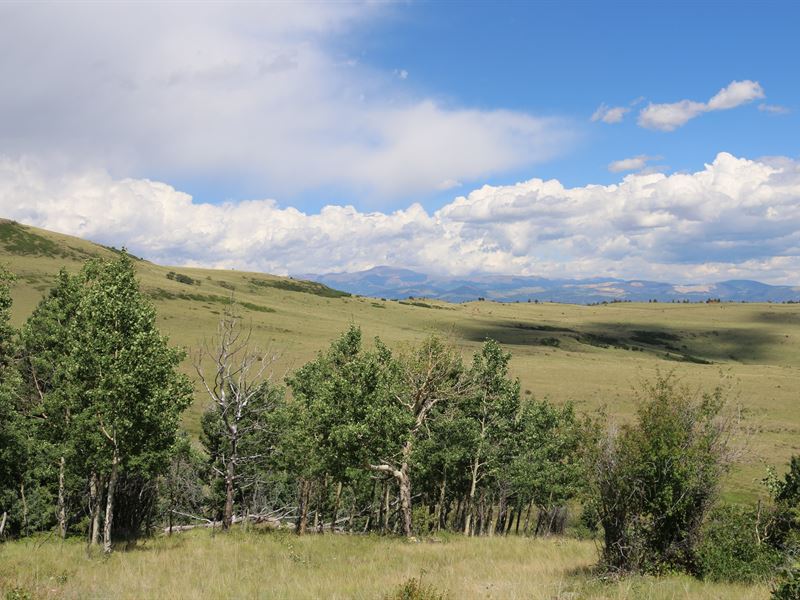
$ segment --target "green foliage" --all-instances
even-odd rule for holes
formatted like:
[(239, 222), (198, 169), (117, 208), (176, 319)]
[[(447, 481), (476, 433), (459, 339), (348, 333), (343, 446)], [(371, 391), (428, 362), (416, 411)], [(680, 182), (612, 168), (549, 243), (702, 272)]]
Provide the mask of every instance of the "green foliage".
[(445, 593), (439, 591), (432, 585), (424, 584), (420, 578), (410, 578), (403, 583), (393, 592), (384, 596), (385, 600), (446, 600), (447, 596)]
[(800, 600), (800, 563), (794, 563), (793, 565), (782, 570), (779, 577), (773, 586), (771, 596), (772, 600)]
[(795, 507), (800, 506), (800, 456), (794, 456), (790, 459), (789, 470), (784, 477), (784, 481), (779, 483), (775, 495), (775, 500), (780, 503)]
[(101, 482), (120, 481), (116, 489), (109, 484), (111, 499), (119, 508), (116, 528), (134, 536), (156, 503), (155, 479), (167, 468), (175, 442), (182, 411), (190, 404), (192, 388), (186, 377), (176, 372), (184, 353), (168, 345), (155, 326), (155, 311), (139, 290), (131, 258), (123, 251), (115, 261), (91, 260), (77, 276), (60, 271), (54, 287), (33, 312), (20, 334), (21, 380), (14, 418), (25, 425), (24, 453), (16, 459), (22, 472), (16, 475), (21, 499), (24, 492), (24, 530), (44, 529), (52, 525), (56, 512), (53, 508), (57, 494), (64, 502), (59, 505), (67, 520), (78, 521), (77, 511), (86, 504), (87, 481), (96, 473)]
[(782, 481), (774, 477), (771, 488), (773, 494), (774, 504), (771, 526), (771, 536), (773, 545), (780, 549), (789, 559), (796, 559), (800, 554), (800, 456), (794, 456), (790, 459), (789, 468)]
[(166, 278), (172, 280), (188, 285), (200, 285), (200, 281), (194, 279), (187, 275), (181, 273), (177, 273), (173, 271), (169, 271), (166, 275)]
[[(161, 289), (153, 289), (148, 292), (148, 296), (152, 299), (165, 300), (187, 300), (195, 302), (209, 303), (225, 305), (229, 305), (231, 301), (230, 297), (211, 294), (185, 293), (187, 292), (175, 293)], [(277, 311), (273, 308), (249, 302), (238, 302), (237, 304), (242, 307), (253, 311), (265, 313), (273, 313)]]
[(728, 466), (727, 451), (728, 425), (719, 418), (724, 402), (724, 391), (720, 386), (710, 393), (698, 394), (678, 384), (672, 375), (659, 374), (654, 381), (644, 383), (640, 391), (636, 422), (622, 427), (617, 435), (609, 435), (599, 441), (591, 455), (591, 481), (594, 500), (604, 532), (603, 562), (609, 569), (657, 573), (673, 570), (697, 572), (696, 553), (702, 525), (717, 496), (720, 478)]
[(92, 431), (86, 439), (99, 462), (108, 465), (114, 443), (119, 447), (124, 468), (143, 472), (156, 472), (166, 466), (170, 450), (174, 443), (181, 413), (191, 402), (191, 385), (186, 377), (176, 372), (184, 354), (181, 350), (171, 347), (155, 326), (156, 311), (140, 292), (131, 259), (123, 254), (117, 262), (90, 261), (82, 272), (82, 289), (72, 336), (73, 359), (72, 376), (82, 389), (82, 399), (86, 404), (81, 416)]
[(583, 467), (579, 452), (581, 443), (580, 430), (571, 403), (558, 408), (545, 401), (532, 400), (524, 404), (515, 423), (514, 431), (506, 443), (512, 446), (511, 455), (505, 470), (512, 489), (523, 502), (531, 501), (543, 510), (562, 505), (576, 496), (581, 488)]
[(8, 590), (5, 594), (5, 600), (33, 600), (34, 596), (26, 589), (22, 587), (17, 586)]
[[(283, 390), (265, 380), (257, 384), (257, 388), (249, 400), (242, 406), (225, 410), (213, 402), (202, 416), (200, 441), (205, 452), (208, 467), (207, 476), (212, 487), (210, 502), (213, 514), (221, 514), (225, 499), (224, 477), (228, 459), (236, 452), (236, 469), (234, 487), (235, 503), (241, 506), (257, 506), (265, 483), (270, 479), (269, 471), (275, 465), (271, 450), (277, 445), (279, 421), (274, 415), (283, 402)], [(229, 430), (234, 425), (239, 433), (233, 445)], [(235, 380), (226, 383), (235, 385)]]
[(252, 278), (250, 280), (252, 285), (260, 287), (274, 288), (294, 292), (307, 293), (322, 297), (330, 298), (351, 297), (350, 293), (337, 290), (316, 282), (281, 279), (272, 279), (268, 280)]
[(9, 287), (14, 277), (0, 265), (0, 519), (4, 513), (10, 514), (10, 521), (6, 526), (5, 535), (20, 528), (22, 520), (19, 515), (18, 485), (27, 459), (25, 429), (16, 404), (16, 394), (19, 383), (19, 377), (14, 358), (15, 351), (14, 330), (9, 324), (10, 312), (12, 302)]
[(364, 468), (377, 456), (385, 453), (391, 455), (399, 450), (398, 429), (409, 426), (409, 418), (401, 412), (391, 410), (391, 355), (386, 348), (380, 348), (376, 353), (363, 350), (360, 329), (352, 325), (343, 335), (332, 343), (328, 351), (302, 367), (286, 380), (296, 400), (304, 404), (311, 419), (312, 436), (316, 441), (323, 470), (337, 478), (343, 478), (349, 465)]
[(9, 252), (13, 254), (26, 255), (34, 254), (52, 257), (59, 256), (63, 256), (67, 253), (60, 245), (49, 239), (32, 232), (26, 227), (16, 222), (4, 220), (0, 220), (0, 242), (5, 248)]
[(738, 581), (751, 583), (768, 581), (777, 567), (784, 561), (780, 551), (770, 544), (768, 539), (762, 539), (758, 536), (769, 529), (768, 523), (772, 515), (761, 515), (757, 509), (750, 507), (725, 506), (714, 511), (704, 529), (701, 542), (697, 550), (699, 574), (705, 579), (716, 581)]

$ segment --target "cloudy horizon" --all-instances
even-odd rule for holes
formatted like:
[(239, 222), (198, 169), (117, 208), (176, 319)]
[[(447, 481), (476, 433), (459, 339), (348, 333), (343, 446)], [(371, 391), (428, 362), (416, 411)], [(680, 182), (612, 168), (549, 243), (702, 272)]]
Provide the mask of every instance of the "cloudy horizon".
[(351, 205), (327, 205), (314, 214), (267, 199), (212, 204), (194, 201), (190, 195), (161, 182), (139, 179), (115, 179), (103, 170), (87, 171), (73, 176), (49, 178), (31, 161), (0, 160), (0, 203), (7, 218), (110, 245), (124, 245), (136, 254), (162, 264), (236, 269), (286, 274), (358, 271), (381, 265), (409, 268), (433, 274), (467, 275), (485, 273), (578, 278), (600, 276), (680, 282), (714, 282), (729, 279), (757, 279), (771, 284), (797, 285), (800, 258), (800, 161), (776, 157), (754, 161), (721, 153), (697, 172), (628, 174), (615, 184), (567, 188), (557, 180), (534, 179), (506, 186), (483, 186), (430, 212), (418, 203), (391, 212), (361, 211)]

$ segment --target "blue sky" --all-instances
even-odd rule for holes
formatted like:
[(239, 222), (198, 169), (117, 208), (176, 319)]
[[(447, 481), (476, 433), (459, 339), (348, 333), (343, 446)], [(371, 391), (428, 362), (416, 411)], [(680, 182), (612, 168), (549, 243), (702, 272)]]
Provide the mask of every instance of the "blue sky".
[[(660, 162), (676, 170), (697, 170), (721, 151), (752, 157), (776, 154), (798, 156), (800, 80), (792, 64), (800, 54), (800, 4), (793, 2), (420, 2), (396, 8), (380, 25), (347, 45), (348, 51), (384, 69), (407, 69), (409, 86), (435, 94), (453, 105), (508, 109), (574, 119), (580, 139), (559, 158), (488, 178), (491, 183), (507, 183), (532, 177), (557, 178), (569, 186), (613, 182), (619, 179), (606, 168), (612, 161), (635, 155), (664, 156)], [(672, 102), (686, 98), (705, 100), (733, 80), (757, 80), (766, 91), (766, 102), (792, 108), (789, 114), (771, 115), (758, 110), (759, 101), (732, 111), (707, 114), (674, 132), (652, 131), (636, 126), (635, 109), (619, 124), (611, 126), (588, 120), (601, 103), (620, 107), (643, 97), (642, 104)]]
[[(567, 120), (576, 139), (556, 157), (465, 181), (455, 191), (467, 192), (477, 185), (513, 183), (533, 177), (556, 178), (570, 186), (616, 182), (620, 176), (607, 170), (610, 162), (638, 155), (663, 157), (653, 162), (668, 167), (668, 171), (695, 171), (721, 151), (752, 157), (771, 155), (798, 156), (800, 81), (791, 67), (792, 57), (800, 56), (800, 37), (795, 33), (800, 14), (798, 2), (412, 2), (385, 6), (371, 22), (335, 34), (325, 41), (331, 54), (343, 61), (354, 60), (387, 74), (405, 75), (392, 92), (399, 102), (406, 97), (434, 98), (444, 106), (484, 110), (505, 109)], [(652, 131), (636, 125), (636, 112), (649, 102), (666, 103), (687, 99), (704, 101), (735, 79), (759, 81), (767, 98), (732, 111), (706, 114), (674, 132)], [(369, 192), (344, 185), (319, 189), (298, 189), (282, 197), (281, 202), (312, 211), (335, 200), (370, 207)], [(212, 202), (225, 198), (272, 195), (268, 182), (238, 190), (235, 182), (207, 180), (194, 175), (175, 182), (198, 198)], [(420, 200), (426, 207), (437, 208), (454, 197), (452, 188), (443, 193), (433, 191), (383, 198), (384, 207), (398, 207)], [(602, 103), (632, 108), (621, 123), (612, 126), (589, 119)], [(759, 110), (759, 103), (782, 107), (788, 111), (772, 114)]]
[(589, 2), (207, 3), (5, 3), (0, 6), (0, 77), (11, 84), (0, 98), (0, 210), (4, 216), (132, 249), (161, 262), (247, 268), (281, 273), (361, 269), (382, 263), (443, 272), (509, 272), (549, 275), (649, 277), (707, 281), (742, 276), (796, 285), (800, 257), (800, 84), (795, 63), (800, 53), (800, 5), (795, 2)]

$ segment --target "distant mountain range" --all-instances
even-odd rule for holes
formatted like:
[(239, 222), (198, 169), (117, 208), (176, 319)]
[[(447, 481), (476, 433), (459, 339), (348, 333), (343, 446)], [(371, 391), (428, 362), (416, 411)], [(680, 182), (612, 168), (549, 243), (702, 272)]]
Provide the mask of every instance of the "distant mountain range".
[(456, 302), (474, 301), (480, 298), (505, 302), (547, 301), (580, 304), (617, 301), (646, 302), (652, 300), (666, 302), (687, 300), (693, 302), (715, 299), (723, 301), (770, 302), (800, 301), (800, 287), (776, 286), (748, 280), (735, 280), (706, 284), (677, 284), (639, 280), (625, 280), (610, 278), (572, 279), (550, 279), (538, 277), (491, 275), (480, 275), (465, 277), (432, 276), (406, 269), (381, 266), (364, 271), (349, 273), (303, 274), (296, 277), (322, 283), (330, 287), (363, 296), (397, 299), (412, 297), (421, 297)]

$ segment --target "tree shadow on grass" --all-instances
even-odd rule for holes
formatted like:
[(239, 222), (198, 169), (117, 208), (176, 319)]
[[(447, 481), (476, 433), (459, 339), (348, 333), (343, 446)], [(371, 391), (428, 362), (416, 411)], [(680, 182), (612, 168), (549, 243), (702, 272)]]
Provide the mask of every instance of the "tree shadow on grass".
[(758, 327), (738, 328), (672, 328), (661, 325), (650, 327), (640, 324), (612, 323), (594, 323), (569, 327), (561, 327), (533, 322), (524, 322), (509, 320), (498, 320), (493, 322), (469, 323), (458, 326), (459, 333), (466, 339), (478, 343), (490, 338), (509, 346), (544, 346), (577, 348), (575, 344), (645, 353), (666, 360), (704, 364), (731, 361), (757, 363), (769, 357), (769, 350), (781, 336)]

